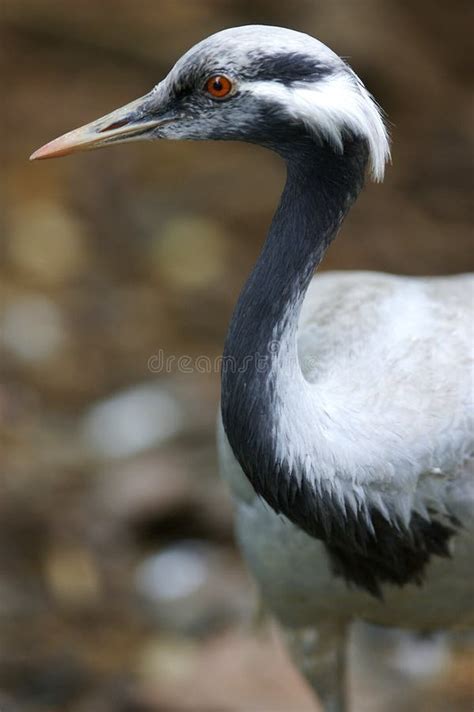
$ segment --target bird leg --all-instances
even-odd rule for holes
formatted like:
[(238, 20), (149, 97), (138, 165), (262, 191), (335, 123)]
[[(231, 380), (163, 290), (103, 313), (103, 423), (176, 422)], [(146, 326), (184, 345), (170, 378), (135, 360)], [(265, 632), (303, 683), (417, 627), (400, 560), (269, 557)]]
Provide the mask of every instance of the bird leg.
[(307, 627), (296, 629), (285, 628), (284, 634), (291, 655), (296, 665), (316, 694), (324, 712), (347, 712), (345, 669), (346, 626), (322, 625), (315, 627)]

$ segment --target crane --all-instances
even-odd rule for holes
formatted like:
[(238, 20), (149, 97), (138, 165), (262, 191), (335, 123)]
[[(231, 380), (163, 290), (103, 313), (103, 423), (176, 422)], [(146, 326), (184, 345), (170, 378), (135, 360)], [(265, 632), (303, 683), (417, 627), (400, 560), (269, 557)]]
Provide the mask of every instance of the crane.
[(424, 631), (473, 624), (474, 578), (470, 572), (474, 553), (472, 371), (474, 281), (472, 276), (411, 277), (371, 272), (314, 273), (363, 186), (366, 174), (380, 182), (391, 153), (381, 110), (347, 62), (310, 35), (279, 27), (245, 26), (220, 31), (192, 47), (149, 94), (38, 149), (31, 159), (42, 159), (129, 141), (167, 138), (247, 141), (277, 152), (287, 164), (287, 180), (263, 248), (234, 310), (224, 348), (218, 439), (221, 468), (234, 496), (238, 542), (267, 606), (284, 630), (292, 655), (328, 711), (346, 710), (344, 653), (348, 629), (354, 619)]

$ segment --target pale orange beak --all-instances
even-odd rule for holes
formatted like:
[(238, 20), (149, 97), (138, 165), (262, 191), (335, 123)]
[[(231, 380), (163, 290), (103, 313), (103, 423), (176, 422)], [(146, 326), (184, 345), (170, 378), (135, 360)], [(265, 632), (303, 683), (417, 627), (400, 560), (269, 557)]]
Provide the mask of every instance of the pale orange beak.
[(59, 137), (41, 147), (30, 156), (30, 160), (38, 160), (62, 156), (81, 151), (92, 150), (115, 143), (146, 138), (148, 133), (153, 129), (161, 125), (168, 123), (173, 119), (159, 111), (157, 105), (156, 95), (152, 92), (92, 122)]

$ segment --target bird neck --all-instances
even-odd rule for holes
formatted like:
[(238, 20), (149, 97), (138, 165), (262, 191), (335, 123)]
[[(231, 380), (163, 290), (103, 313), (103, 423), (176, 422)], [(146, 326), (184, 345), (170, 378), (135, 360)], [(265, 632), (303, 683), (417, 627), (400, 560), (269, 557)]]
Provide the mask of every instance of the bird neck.
[(278, 478), (283, 479), (284, 457), (278, 435), (280, 422), (289, 418), (290, 401), (299, 401), (303, 409), (307, 388), (300, 367), (297, 348), (297, 329), (301, 305), (315, 269), (320, 262), (346, 214), (362, 187), (368, 154), (366, 142), (353, 137), (346, 140), (343, 153), (337, 153), (326, 144), (313, 142), (309, 137), (278, 150), (287, 161), (287, 178), (284, 190), (261, 254), (240, 296), (233, 315), (225, 344), (222, 375), (222, 416), (224, 429), (235, 456), (254, 487), (275, 509), (279, 509)]
[(343, 154), (335, 154), (327, 146), (303, 144), (290, 147), (283, 155), (289, 156), (287, 182), (261, 255), (240, 297), (233, 316), (226, 341), (222, 377), (222, 423), (233, 453), (254, 489), (276, 513), (281, 513), (297, 527), (323, 542), (333, 572), (378, 597), (382, 597), (382, 584), (420, 583), (432, 556), (448, 556), (450, 540), (460, 524), (453, 516), (440, 521), (435, 512), (428, 518), (413, 511), (384, 491), (385, 485), (367, 489), (357, 482), (354, 460), (361, 473), (366, 466), (369, 479), (384, 460), (365, 459), (364, 430), (354, 430), (354, 423), (340, 421), (317, 381), (309, 384), (301, 371), (297, 347), (297, 329), (301, 306), (315, 267), (319, 264), (345, 215), (361, 188), (367, 159), (367, 148), (362, 141), (346, 139)]

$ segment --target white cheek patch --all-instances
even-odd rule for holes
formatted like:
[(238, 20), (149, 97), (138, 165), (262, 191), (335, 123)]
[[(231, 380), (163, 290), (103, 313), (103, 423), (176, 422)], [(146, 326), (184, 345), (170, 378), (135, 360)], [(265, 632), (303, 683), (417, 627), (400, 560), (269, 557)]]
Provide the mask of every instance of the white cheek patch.
[(387, 132), (382, 119), (379, 107), (355, 74), (351, 76), (349, 69), (344, 72), (313, 83), (301, 83), (288, 86), (276, 81), (266, 81), (246, 82), (242, 88), (253, 93), (256, 97), (265, 98), (279, 105), (291, 116), (304, 122), (308, 129), (322, 136), (332, 144), (334, 148), (342, 153), (344, 132), (348, 130), (366, 139), (368, 143), (372, 177), (377, 181), (383, 180), (385, 164), (390, 158), (390, 152)]

